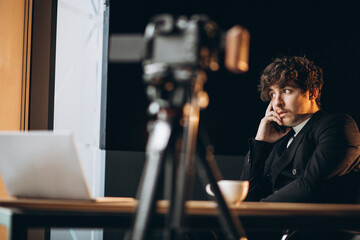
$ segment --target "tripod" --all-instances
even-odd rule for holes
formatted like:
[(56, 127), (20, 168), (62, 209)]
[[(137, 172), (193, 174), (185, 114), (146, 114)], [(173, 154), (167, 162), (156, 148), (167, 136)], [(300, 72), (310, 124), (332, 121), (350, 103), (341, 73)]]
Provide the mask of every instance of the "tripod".
[[(222, 178), (215, 161), (212, 147), (202, 131), (198, 131), (199, 125), (200, 108), (206, 104), (206, 94), (203, 90), (203, 86), (206, 80), (206, 74), (201, 70), (196, 70), (189, 68), (160, 68), (156, 72), (157, 77), (146, 75), (150, 68), (152, 73), (155, 66), (145, 67), (144, 76), (148, 77), (148, 84), (147, 92), (152, 102), (149, 107), (149, 111), (156, 115), (156, 119), (150, 124), (148, 142), (146, 148), (146, 161), (138, 191), (139, 199), (133, 227), (130, 233), (127, 237), (131, 240), (141, 240), (148, 239), (150, 221), (155, 212), (157, 191), (159, 191), (159, 175), (164, 170), (165, 182), (165, 196), (169, 201), (169, 208), (165, 226), (164, 239), (170, 240), (181, 239), (186, 221), (184, 212), (185, 208), (185, 201), (189, 199), (196, 170), (203, 184), (210, 183), (213, 189), (218, 206), (219, 212), (218, 216), (225, 236), (230, 240), (246, 239), (244, 230), (239, 219), (232, 213), (225, 202), (217, 183)], [(199, 160), (197, 169), (195, 169), (195, 160)], [(194, 158), (197, 152), (199, 158)]]

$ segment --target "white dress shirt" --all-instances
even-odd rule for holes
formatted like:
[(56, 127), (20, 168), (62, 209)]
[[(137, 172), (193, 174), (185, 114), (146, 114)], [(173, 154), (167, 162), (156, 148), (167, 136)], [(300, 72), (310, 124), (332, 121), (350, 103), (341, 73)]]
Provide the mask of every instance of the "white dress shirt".
[(292, 127), (295, 133), (289, 140), (287, 144), (287, 147), (289, 147), (289, 146), (293, 140), (301, 130), (306, 124), (310, 119), (312, 117), (310, 117), (299, 124), (293, 127)]

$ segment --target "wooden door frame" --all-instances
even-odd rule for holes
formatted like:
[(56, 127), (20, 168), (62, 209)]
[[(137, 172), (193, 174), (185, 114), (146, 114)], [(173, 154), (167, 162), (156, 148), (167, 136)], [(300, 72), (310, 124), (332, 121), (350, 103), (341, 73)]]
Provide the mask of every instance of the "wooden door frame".
[(27, 130), (28, 128), (29, 105), (30, 83), (30, 78), (31, 56), (31, 50), (32, 28), (32, 12), (33, 0), (25, 0), (25, 8), (24, 25), (23, 60), (23, 70), (22, 85), (22, 89), (21, 98), (22, 96), (21, 105), (21, 115), (20, 130)]

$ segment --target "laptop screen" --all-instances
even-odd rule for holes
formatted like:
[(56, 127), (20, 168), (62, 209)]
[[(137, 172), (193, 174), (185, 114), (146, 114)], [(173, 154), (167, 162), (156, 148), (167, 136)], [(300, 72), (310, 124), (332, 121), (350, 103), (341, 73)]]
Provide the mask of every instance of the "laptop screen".
[(82, 168), (81, 164), (72, 135), (67, 132), (37, 131), (30, 131), (26, 132), (0, 132), (0, 171), (6, 190), (10, 196), (18, 197), (68, 199), (89, 200), (91, 196)]

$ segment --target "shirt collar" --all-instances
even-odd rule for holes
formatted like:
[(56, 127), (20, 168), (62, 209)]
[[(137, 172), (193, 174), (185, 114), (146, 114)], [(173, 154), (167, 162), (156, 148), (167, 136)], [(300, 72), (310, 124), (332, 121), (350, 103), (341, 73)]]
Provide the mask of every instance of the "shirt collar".
[(292, 127), (295, 132), (294, 137), (297, 135), (306, 124), (310, 119), (311, 117), (305, 120), (299, 124), (293, 127)]

